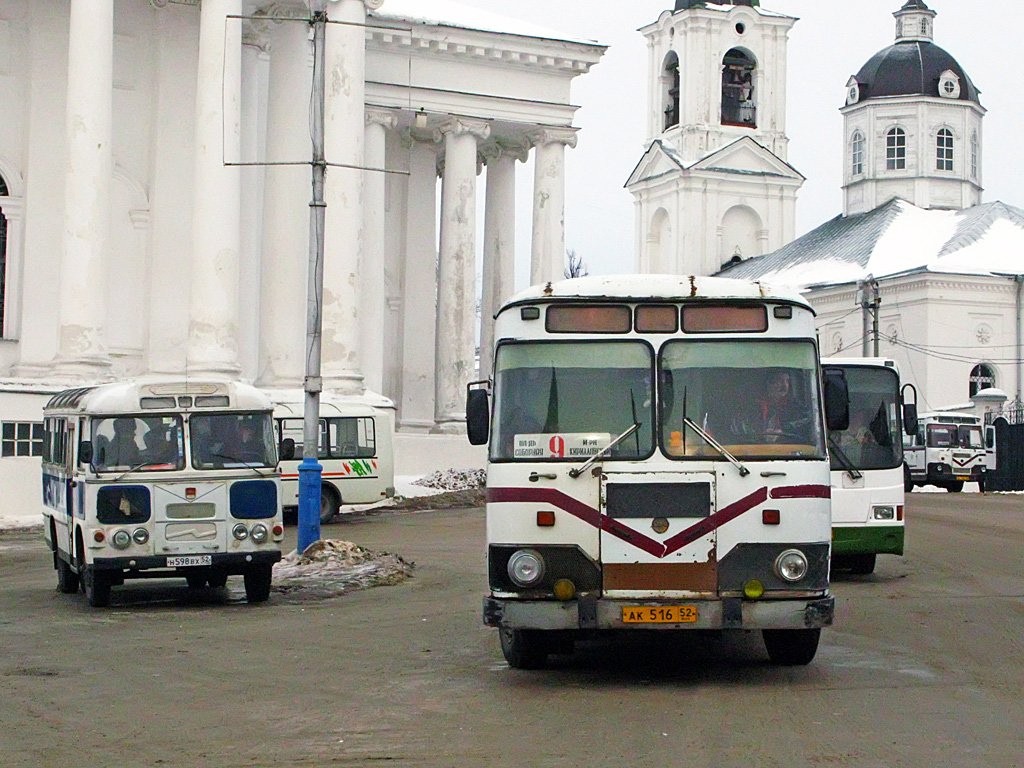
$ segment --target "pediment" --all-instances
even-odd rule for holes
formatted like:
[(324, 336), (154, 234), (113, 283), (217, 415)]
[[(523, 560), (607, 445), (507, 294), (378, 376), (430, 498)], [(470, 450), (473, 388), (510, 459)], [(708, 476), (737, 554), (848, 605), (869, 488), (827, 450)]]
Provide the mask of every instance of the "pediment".
[(706, 156), (690, 167), (690, 170), (720, 171), (745, 174), (767, 175), (799, 180), (804, 180), (803, 176), (785, 161), (749, 137), (744, 137)]
[(660, 140), (655, 140), (644, 154), (631, 174), (625, 185), (627, 187), (646, 180), (662, 177), (668, 174), (681, 172), (684, 167), (676, 154), (665, 146)]

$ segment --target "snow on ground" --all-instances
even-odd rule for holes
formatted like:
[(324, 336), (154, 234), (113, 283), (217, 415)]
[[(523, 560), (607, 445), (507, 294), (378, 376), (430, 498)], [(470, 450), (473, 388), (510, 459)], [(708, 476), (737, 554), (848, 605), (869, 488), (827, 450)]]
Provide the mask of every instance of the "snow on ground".
[(294, 551), (285, 556), (274, 568), (272, 590), (292, 598), (327, 598), (366, 588), (395, 585), (411, 577), (415, 564), (407, 561), (397, 554), (372, 552), (351, 542), (327, 539), (316, 542), (300, 555)]

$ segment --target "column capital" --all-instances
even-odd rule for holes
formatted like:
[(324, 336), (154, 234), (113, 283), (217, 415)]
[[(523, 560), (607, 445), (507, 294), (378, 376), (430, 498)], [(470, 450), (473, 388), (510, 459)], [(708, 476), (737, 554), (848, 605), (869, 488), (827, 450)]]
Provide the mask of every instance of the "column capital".
[(451, 117), (438, 125), (438, 130), (444, 135), (453, 135), (457, 136), (465, 134), (469, 134), (474, 136), (478, 139), (485, 139), (489, 138), (491, 130), (489, 122), (485, 120), (458, 116), (460, 117)]
[(407, 150), (411, 149), (414, 144), (420, 144), (429, 146), (435, 152), (441, 151), (439, 146), (443, 139), (442, 132), (434, 128), (419, 128), (412, 127), (403, 129), (400, 133), (402, 146)]
[[(366, 9), (371, 11), (376, 10), (380, 8), (384, 1), (385, 0), (362, 0), (363, 4), (365, 5)], [(330, 0), (331, 3), (337, 5), (340, 0)]]
[[(172, 0), (150, 0), (151, 6), (158, 9), (166, 7)], [(200, 6), (200, 0), (174, 0), (174, 4), (191, 5), (196, 6)]]
[(559, 143), (574, 149), (578, 141), (577, 137), (578, 129), (570, 127), (542, 127), (530, 131), (526, 134), (528, 139), (534, 147), (544, 145)]
[(308, 3), (303, 0), (275, 0), (265, 5), (258, 11), (258, 15), (264, 16), (273, 21), (280, 23), (285, 19), (308, 18), (310, 14)]
[(396, 112), (394, 110), (381, 107), (370, 106), (365, 109), (365, 121), (366, 125), (380, 125), (389, 130), (394, 129), (397, 125), (398, 120)]
[(503, 157), (509, 157), (524, 163), (528, 161), (530, 147), (529, 143), (505, 139), (499, 139), (482, 145), (480, 152), (486, 165)]

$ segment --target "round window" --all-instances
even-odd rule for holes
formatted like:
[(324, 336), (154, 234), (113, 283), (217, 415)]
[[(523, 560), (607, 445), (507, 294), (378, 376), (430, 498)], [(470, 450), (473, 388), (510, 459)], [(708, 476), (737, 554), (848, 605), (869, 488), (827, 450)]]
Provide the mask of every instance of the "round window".
[(745, 25), (742, 23), (737, 23), (735, 26), (736, 32), (741, 35), (744, 34), (745, 30)]

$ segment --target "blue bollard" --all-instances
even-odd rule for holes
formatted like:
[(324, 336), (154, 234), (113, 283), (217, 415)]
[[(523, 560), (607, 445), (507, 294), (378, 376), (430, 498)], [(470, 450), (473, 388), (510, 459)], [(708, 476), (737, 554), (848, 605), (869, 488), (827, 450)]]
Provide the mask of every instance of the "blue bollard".
[(321, 486), (322, 466), (317, 459), (310, 457), (305, 457), (298, 466), (299, 481), (298, 500), (298, 537), (297, 550), (300, 554), (321, 538), (320, 514), (321, 506)]

